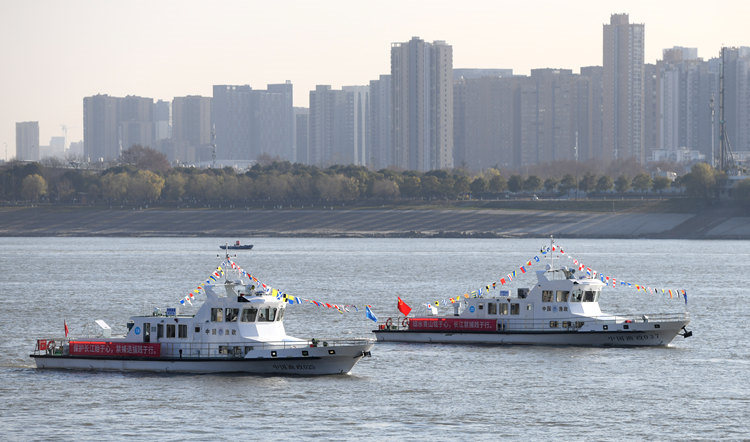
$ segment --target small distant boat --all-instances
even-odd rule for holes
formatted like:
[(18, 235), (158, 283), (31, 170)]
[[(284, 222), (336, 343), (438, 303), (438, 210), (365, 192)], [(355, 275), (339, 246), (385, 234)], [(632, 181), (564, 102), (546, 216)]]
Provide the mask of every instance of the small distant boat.
[(252, 244), (241, 244), (239, 240), (238, 240), (232, 245), (224, 245), (218, 246), (221, 248), (219, 249), (230, 250), (250, 250), (254, 247), (253, 246)]

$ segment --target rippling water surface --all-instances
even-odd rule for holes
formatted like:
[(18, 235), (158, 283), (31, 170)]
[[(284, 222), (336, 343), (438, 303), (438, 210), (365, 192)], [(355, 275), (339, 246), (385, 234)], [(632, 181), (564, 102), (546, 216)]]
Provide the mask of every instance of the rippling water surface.
[[(181, 375), (37, 371), (29, 357), (37, 337), (62, 335), (65, 319), (74, 337), (92, 330), (93, 319), (104, 319), (120, 334), (129, 316), (151, 312), (152, 308), (172, 306), (215, 268), (218, 248), (227, 238), (0, 238), (0, 271), (5, 280), (0, 291), (0, 384), (2, 439), (257, 439), (404, 439), (617, 439), (748, 438), (750, 411), (747, 278), (748, 241), (560, 240), (567, 252), (594, 268), (621, 279), (659, 287), (688, 289), (694, 338), (678, 338), (667, 348), (608, 349), (604, 348), (451, 346), (423, 344), (380, 344), (347, 375), (308, 378), (240, 375)], [(237, 251), (236, 262), (266, 283), (302, 297), (345, 304), (370, 304), (381, 321), (396, 314), (396, 295), (417, 309), (420, 304), (461, 294), (495, 281), (535, 255), (543, 240), (395, 239), (294, 239), (256, 238), (252, 252)], [(337, 337), (370, 336), (374, 324), (361, 313), (340, 313), (307, 305), (289, 306), (285, 320), (288, 333), (302, 337)], [(601, 299), (603, 311), (622, 313), (683, 311), (685, 303), (624, 288), (607, 288)], [(525, 287), (534, 281), (528, 273), (521, 281)]]

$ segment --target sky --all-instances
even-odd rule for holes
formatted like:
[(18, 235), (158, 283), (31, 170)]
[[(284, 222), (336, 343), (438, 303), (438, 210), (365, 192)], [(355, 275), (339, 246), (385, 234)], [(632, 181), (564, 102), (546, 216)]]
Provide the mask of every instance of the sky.
[(453, 46), (453, 68), (510, 68), (517, 74), (527, 74), (533, 68), (566, 68), (577, 72), (581, 66), (602, 65), (602, 27), (613, 13), (629, 13), (631, 23), (645, 23), (645, 62), (654, 64), (664, 49), (679, 46), (698, 48), (698, 56), (705, 59), (718, 56), (721, 46), (750, 46), (750, 1), (636, 0), (621, 1), (599, 0), (538, 1), (474, 0), (382, 0), (367, 2), (352, 0), (308, 1), (104, 0), (0, 0), (0, 158), (15, 157), (15, 122), (39, 120), (41, 145), (47, 145), (51, 136), (63, 136), (63, 125), (67, 127), (67, 142), (83, 140), (83, 97), (101, 93), (113, 96), (135, 95), (171, 101), (174, 96), (198, 95), (211, 96), (213, 84), (249, 85), (258, 89), (288, 80), (294, 84), (294, 106), (307, 106), (314, 85), (361, 85), (390, 72), (390, 45), (418, 36), (427, 41), (442, 40)]

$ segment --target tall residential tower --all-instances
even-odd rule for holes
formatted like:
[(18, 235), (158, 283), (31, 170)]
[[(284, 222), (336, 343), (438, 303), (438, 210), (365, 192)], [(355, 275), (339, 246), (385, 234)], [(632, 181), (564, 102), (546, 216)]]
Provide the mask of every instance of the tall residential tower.
[(644, 40), (644, 24), (630, 24), (628, 14), (612, 14), (610, 24), (603, 25), (603, 148), (598, 157), (603, 160), (634, 158), (641, 164), (645, 162), (644, 115)]
[(428, 43), (414, 36), (409, 42), (393, 43), (391, 47), (391, 59), (393, 146), (392, 162), (394, 166), (404, 169), (426, 171), (453, 167), (453, 94), (452, 47), (443, 41)]

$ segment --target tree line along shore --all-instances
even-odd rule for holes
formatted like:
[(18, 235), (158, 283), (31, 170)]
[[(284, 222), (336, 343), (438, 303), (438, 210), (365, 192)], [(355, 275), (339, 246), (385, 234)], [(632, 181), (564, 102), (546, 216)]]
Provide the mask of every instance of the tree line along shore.
[[(325, 168), (271, 160), (261, 161), (243, 172), (230, 167), (220, 168), (171, 167), (162, 154), (149, 148), (135, 146), (125, 151), (118, 162), (99, 169), (70, 167), (54, 161), (25, 163), (13, 162), (0, 166), (0, 199), (7, 204), (39, 203), (68, 205), (73, 204), (134, 207), (298, 207), (375, 204), (400, 205), (454, 203), (519, 199), (580, 200), (602, 200), (686, 198), (688, 205), (703, 206), (717, 201), (727, 180), (726, 175), (705, 163), (696, 163), (686, 174), (672, 177), (644, 169), (633, 162), (625, 161), (608, 165), (559, 163), (522, 174), (491, 167), (475, 174), (459, 169), (420, 172), (386, 169), (374, 171), (362, 166), (332, 166)], [(739, 207), (750, 208), (750, 178), (734, 183), (730, 200)]]

